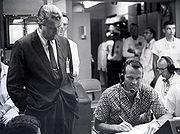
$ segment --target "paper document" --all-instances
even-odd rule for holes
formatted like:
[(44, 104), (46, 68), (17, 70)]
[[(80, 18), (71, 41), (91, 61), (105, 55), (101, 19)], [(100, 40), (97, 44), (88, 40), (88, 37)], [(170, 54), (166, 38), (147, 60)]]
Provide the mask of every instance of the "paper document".
[(150, 123), (146, 123), (144, 124), (138, 125), (133, 127), (131, 131), (127, 132), (115, 133), (118, 134), (144, 134), (147, 130), (148, 127)]

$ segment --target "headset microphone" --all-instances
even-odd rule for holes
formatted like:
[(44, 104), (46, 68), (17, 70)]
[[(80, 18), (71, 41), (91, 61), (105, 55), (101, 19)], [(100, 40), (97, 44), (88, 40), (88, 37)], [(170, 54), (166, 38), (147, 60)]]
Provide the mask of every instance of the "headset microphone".
[(134, 89), (130, 89), (129, 92), (131, 93), (135, 93), (137, 91)]
[(133, 89), (128, 90), (128, 91), (123, 88), (125, 87), (121, 88), (127, 93), (131, 93), (132, 94), (138, 91), (136, 91), (136, 90), (132, 88)]

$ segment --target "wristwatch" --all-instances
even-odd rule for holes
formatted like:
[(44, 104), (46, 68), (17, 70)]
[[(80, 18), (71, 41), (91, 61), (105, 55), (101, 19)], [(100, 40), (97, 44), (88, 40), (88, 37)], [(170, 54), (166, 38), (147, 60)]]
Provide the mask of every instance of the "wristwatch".
[(2, 114), (5, 115), (6, 114), (6, 110), (2, 109), (1, 108), (0, 112), (4, 113)]

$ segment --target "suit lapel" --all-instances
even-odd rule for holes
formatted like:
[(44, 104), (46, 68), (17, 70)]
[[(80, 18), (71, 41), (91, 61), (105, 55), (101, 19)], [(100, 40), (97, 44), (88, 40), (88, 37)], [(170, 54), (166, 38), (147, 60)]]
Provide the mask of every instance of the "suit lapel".
[(32, 38), (32, 46), (36, 52), (39, 56), (39, 57), (41, 60), (41, 61), (44, 65), (45, 66), (46, 66), (48, 71), (53, 78), (52, 70), (50, 64), (50, 63), (46, 54), (40, 40), (38, 36), (37, 31), (35, 31)]

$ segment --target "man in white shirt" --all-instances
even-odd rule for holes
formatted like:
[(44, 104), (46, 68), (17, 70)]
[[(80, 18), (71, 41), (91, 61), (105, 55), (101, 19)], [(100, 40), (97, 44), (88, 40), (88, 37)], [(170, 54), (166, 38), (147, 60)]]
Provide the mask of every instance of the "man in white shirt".
[[(8, 70), (8, 66), (4, 64), (1, 61), (0, 64), (0, 70), (1, 74), (0, 81), (0, 122), (4, 124), (8, 124), (6, 123), (14, 117), (17, 116), (19, 111), (17, 107), (15, 106), (10, 97), (8, 94), (6, 84), (7, 74)], [(1, 59), (1, 55), (0, 57)]]
[[(78, 53), (78, 49), (77, 44), (73, 41), (69, 39), (68, 39), (70, 46), (72, 55), (73, 67), (73, 76), (76, 77), (79, 75), (80, 62)], [(62, 24), (59, 31), (59, 35), (64, 36), (65, 36), (65, 32), (67, 31), (69, 18), (67, 16), (64, 12), (63, 15), (61, 19), (62, 23)]]
[(144, 37), (146, 41), (146, 44), (145, 44), (140, 57), (140, 61), (143, 66), (144, 70), (143, 80), (145, 84), (146, 84), (150, 85), (154, 78), (153, 65), (153, 57), (152, 48), (155, 42), (155, 32), (152, 28), (148, 27), (144, 32)]
[(167, 56), (162, 56), (158, 62), (157, 66), (157, 70), (159, 70), (159, 73), (160, 75), (157, 81), (154, 89), (157, 91), (159, 96), (163, 102), (164, 103), (165, 103), (165, 99), (167, 94), (171, 89), (174, 85), (179, 84), (180, 84), (180, 77), (175, 71), (176, 69), (171, 58)]
[(179, 42), (180, 44), (180, 39), (176, 38), (175, 35), (175, 23), (171, 21), (166, 21), (163, 26), (163, 32), (165, 33), (165, 37), (155, 42), (155, 45), (154, 43), (152, 51), (153, 53), (153, 68), (155, 75), (156, 79), (157, 79), (159, 75), (157, 70), (156, 70), (158, 58), (159, 60), (161, 56), (167, 56), (171, 57), (171, 58), (174, 62), (174, 64), (176, 68), (180, 68), (180, 47)]
[(171, 112), (169, 113), (171, 113), (176, 117), (180, 117), (180, 96), (179, 98), (180, 94), (180, 89), (179, 91), (180, 87), (180, 84), (177, 84), (172, 86), (171, 91), (170, 89), (166, 96), (165, 103), (166, 108)]
[(138, 28), (137, 24), (133, 23), (130, 26), (130, 32), (131, 36), (124, 40), (123, 45), (123, 57), (125, 57), (128, 61), (128, 59), (135, 58), (139, 59), (140, 56), (144, 45), (145, 44), (145, 40), (143, 36), (138, 35)]

